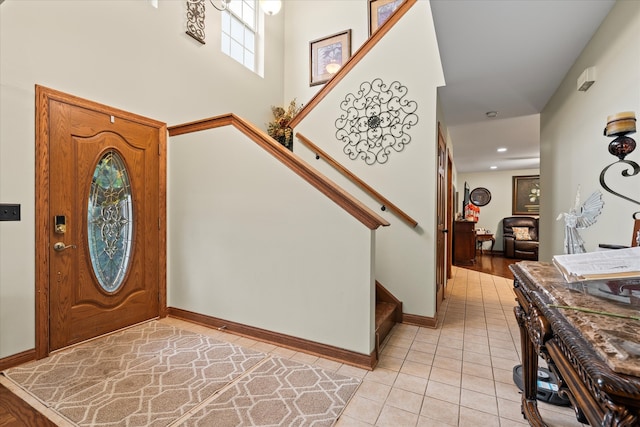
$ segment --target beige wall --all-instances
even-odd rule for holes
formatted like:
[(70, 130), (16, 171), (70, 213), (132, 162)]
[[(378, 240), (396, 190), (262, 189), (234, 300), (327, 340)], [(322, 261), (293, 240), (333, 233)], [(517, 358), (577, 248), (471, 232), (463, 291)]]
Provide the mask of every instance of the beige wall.
[(369, 355), (374, 347), (374, 279), (372, 269), (376, 234), (233, 127), (225, 127), (172, 138), (169, 144), (169, 217), (168, 258), (169, 306), (175, 307)]
[[(611, 139), (602, 135), (608, 116), (622, 111), (635, 111), (636, 116), (640, 115), (640, 1), (618, 1), (575, 63), (554, 95), (541, 114), (541, 189), (544, 197), (541, 209), (541, 260), (550, 260), (553, 255), (563, 253), (563, 221), (555, 221), (559, 213), (566, 212), (573, 204), (577, 188), (581, 186), (582, 200), (598, 188), (603, 192), (605, 204), (602, 215), (594, 225), (580, 232), (585, 241), (586, 250), (595, 250), (599, 243), (630, 245), (633, 226), (632, 213), (640, 210), (639, 206), (605, 192), (600, 186), (599, 176), (604, 167), (616, 160), (606, 149)], [(619, 167), (610, 172), (610, 186), (640, 201), (640, 177), (622, 178), (620, 173), (623, 169)], [(576, 81), (585, 68), (596, 67), (596, 83), (586, 92), (576, 91)], [(636, 149), (628, 158), (640, 163), (640, 150)]]
[[(403, 311), (408, 314), (430, 317), (435, 316), (436, 192), (437, 155), (437, 101), (436, 90), (444, 81), (429, 2), (420, 1), (416, 3), (401, 19), (295, 129), (306, 137), (418, 222), (416, 229), (410, 227), (389, 211), (381, 212), (379, 203), (363, 193), (357, 186), (337, 173), (324, 162), (315, 160), (315, 154), (298, 142), (294, 142), (295, 152), (386, 218), (392, 225), (378, 231), (376, 237), (376, 278), (403, 303)], [(418, 123), (407, 132), (412, 140), (401, 152), (391, 151), (388, 162), (369, 165), (360, 159), (352, 160), (343, 151), (344, 144), (337, 138), (335, 122), (343, 112), (339, 105), (350, 94), (356, 94), (362, 83), (374, 81), (377, 77), (389, 86), (396, 81), (405, 86), (408, 94), (403, 99), (417, 102)], [(351, 27), (357, 41), (367, 36), (366, 20), (362, 19), (367, 2), (351, 2), (338, 15), (351, 14), (351, 24), (340, 22), (341, 18), (333, 19), (336, 14), (322, 13), (325, 1), (304, 1), (304, 8), (298, 6), (288, 10), (287, 25), (299, 25), (295, 36), (304, 40), (312, 40), (322, 35), (316, 32), (322, 22), (329, 29), (328, 34), (338, 31), (337, 25)], [(308, 82), (296, 77), (285, 83), (285, 90), (291, 96), (303, 100), (308, 91)], [(293, 46), (293, 52), (286, 51), (290, 58), (308, 55), (308, 47), (291, 39), (292, 33), (287, 33), (287, 46)], [(308, 62), (287, 63), (287, 73), (308, 75)], [(410, 47), (421, 55), (410, 55), (401, 47)], [(351, 3), (359, 5), (356, 10)], [(308, 26), (300, 25), (309, 22)]]
[(266, 31), (265, 48), (267, 53), (264, 78), (252, 73), (219, 51), (220, 14), (209, 7), (206, 20), (206, 45), (201, 45), (185, 34), (185, 1), (160, 1), (157, 10), (147, 1), (111, 1), (103, 0), (81, 1), (32, 1), (6, 0), (0, 6), (0, 202), (22, 204), (22, 221), (0, 223), (0, 358), (34, 348), (34, 217), (34, 126), (35, 120), (34, 85), (38, 84), (166, 122), (171, 125), (224, 113), (233, 112), (261, 126), (271, 118), (270, 105), (282, 103), (283, 85), (283, 14), (265, 18)]

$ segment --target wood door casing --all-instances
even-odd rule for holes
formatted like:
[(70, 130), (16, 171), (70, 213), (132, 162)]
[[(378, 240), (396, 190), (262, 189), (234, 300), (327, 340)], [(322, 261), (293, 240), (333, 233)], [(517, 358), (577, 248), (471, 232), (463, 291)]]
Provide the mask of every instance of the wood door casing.
[(447, 231), (447, 219), (446, 214), (447, 198), (446, 175), (448, 156), (447, 158), (446, 145), (441, 130), (440, 125), (438, 125), (438, 134), (437, 151), (438, 155), (437, 176), (437, 213), (436, 258), (436, 314), (444, 298), (444, 288), (446, 281), (446, 269), (445, 260), (446, 248), (445, 239)]
[[(36, 358), (45, 357), (50, 351), (134, 324), (147, 319), (166, 315), (166, 124), (38, 86), (36, 90), (37, 113), (36, 154), (36, 279)], [(101, 157), (110, 150), (118, 153), (123, 159), (130, 177), (134, 210), (133, 225), (133, 248), (129, 270), (121, 287), (116, 292), (105, 292), (96, 281), (87, 245), (87, 203), (94, 170)], [(54, 215), (64, 215), (67, 219), (67, 231), (63, 234), (54, 233)], [(52, 246), (57, 242), (77, 246), (61, 251), (55, 251)]]

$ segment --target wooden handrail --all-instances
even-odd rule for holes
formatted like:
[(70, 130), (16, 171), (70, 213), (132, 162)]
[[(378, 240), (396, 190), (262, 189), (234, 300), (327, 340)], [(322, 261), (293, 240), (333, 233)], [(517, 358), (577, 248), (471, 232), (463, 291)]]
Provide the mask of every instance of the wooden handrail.
[(413, 228), (415, 228), (419, 223), (416, 221), (395, 205), (350, 171), (347, 169), (303, 135), (299, 133), (296, 133), (296, 137), (318, 156), (323, 158), (328, 163), (346, 177), (352, 181), (371, 196), (382, 204), (383, 210), (388, 209)]
[(303, 119), (348, 73), (359, 61), (363, 59), (366, 55), (418, 0), (405, 0), (399, 7), (368, 39), (347, 61), (314, 96), (296, 115), (289, 124), (290, 128), (295, 128)]
[(272, 138), (265, 132), (243, 119), (233, 114), (226, 114), (206, 119), (168, 127), (169, 136), (174, 136), (211, 129), (223, 126), (232, 125), (301, 177), (340, 206), (370, 229), (374, 230), (381, 226), (388, 226), (389, 222), (380, 216), (301, 159)]

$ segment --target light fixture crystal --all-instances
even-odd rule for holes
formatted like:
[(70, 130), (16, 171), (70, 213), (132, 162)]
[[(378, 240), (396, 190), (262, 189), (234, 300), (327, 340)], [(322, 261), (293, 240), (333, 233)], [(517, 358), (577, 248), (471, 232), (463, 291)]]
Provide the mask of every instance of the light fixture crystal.
[(507, 150), (507, 148), (503, 147), (501, 147), (497, 149), (497, 152), (506, 152)]

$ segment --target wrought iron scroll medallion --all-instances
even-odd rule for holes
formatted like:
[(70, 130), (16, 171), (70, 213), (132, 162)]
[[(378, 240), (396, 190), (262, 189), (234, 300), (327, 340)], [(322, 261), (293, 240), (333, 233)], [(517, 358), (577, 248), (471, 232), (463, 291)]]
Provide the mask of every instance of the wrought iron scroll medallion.
[(205, 44), (205, 0), (186, 0), (187, 10), (187, 29), (186, 33), (202, 44)]
[(341, 103), (340, 107), (343, 112), (335, 122), (336, 130), (336, 138), (344, 143), (343, 151), (351, 160), (362, 159), (369, 165), (386, 163), (392, 151), (401, 152), (411, 140), (411, 136), (407, 133), (418, 121), (418, 117), (415, 113), (418, 107), (415, 101), (407, 99), (407, 87), (396, 81), (386, 85), (381, 78), (377, 78), (372, 81), (361, 83), (359, 89), (355, 94), (349, 93)]

